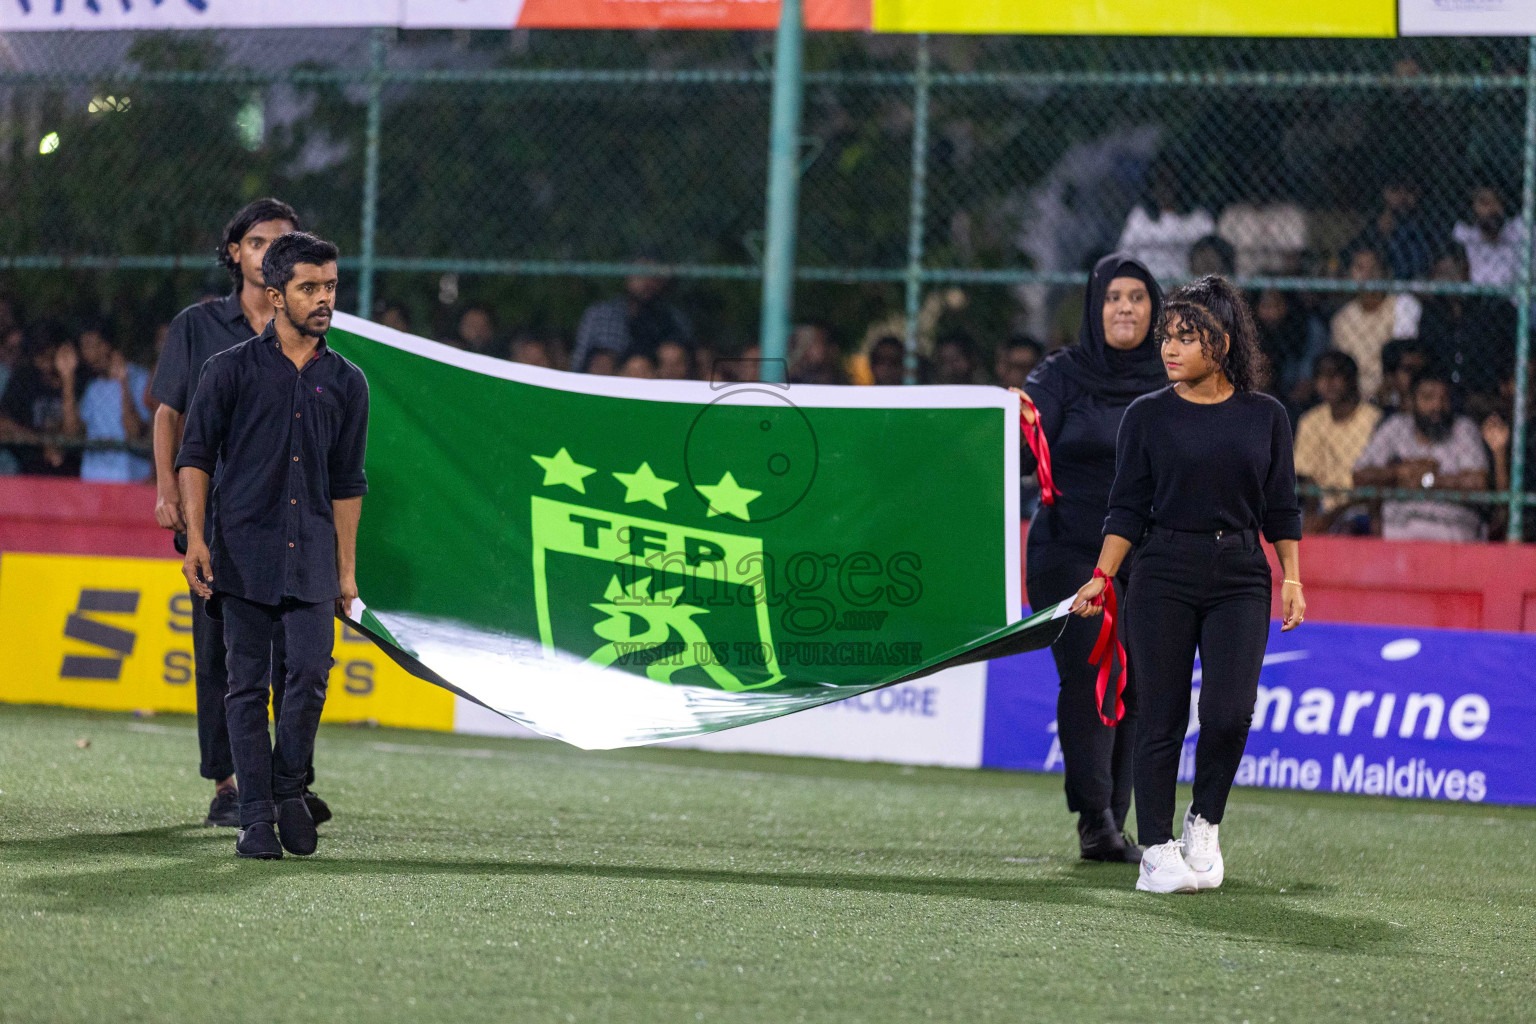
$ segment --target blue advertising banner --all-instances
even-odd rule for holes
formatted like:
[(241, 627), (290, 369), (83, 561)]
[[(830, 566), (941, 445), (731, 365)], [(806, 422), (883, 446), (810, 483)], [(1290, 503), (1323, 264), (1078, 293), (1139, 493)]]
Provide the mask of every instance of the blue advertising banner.
[[(1274, 623), (1250, 735), (1236, 782), (1241, 785), (1461, 801), (1536, 804), (1536, 635), (1489, 632), (1311, 623), (1287, 635)], [(989, 663), (982, 756), (983, 767), (1061, 771), (1061, 752), (1055, 736), (1057, 676), (1049, 652), (1042, 651)], [(1191, 780), (1198, 729), (1198, 694), (1203, 681), (1197, 660), (1192, 681), (1195, 697), (1181, 761), (1180, 781)]]

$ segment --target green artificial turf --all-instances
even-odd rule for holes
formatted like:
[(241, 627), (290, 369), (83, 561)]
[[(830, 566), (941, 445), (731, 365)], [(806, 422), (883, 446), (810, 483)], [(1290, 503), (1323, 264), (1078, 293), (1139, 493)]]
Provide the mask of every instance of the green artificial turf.
[(314, 858), (262, 863), (235, 860), (232, 831), (198, 828), (209, 790), (198, 777), (192, 721), (0, 706), (0, 1021), (909, 1021), (1508, 1021), (1536, 1019), (1536, 811), (1239, 789), (1222, 830), (1228, 880), (1221, 891), (1160, 898), (1132, 892), (1132, 867), (1080, 865), (1056, 777), (863, 765), (653, 749), (591, 754), (552, 743), (377, 730), (324, 729), (318, 750), (319, 789), (336, 810)]

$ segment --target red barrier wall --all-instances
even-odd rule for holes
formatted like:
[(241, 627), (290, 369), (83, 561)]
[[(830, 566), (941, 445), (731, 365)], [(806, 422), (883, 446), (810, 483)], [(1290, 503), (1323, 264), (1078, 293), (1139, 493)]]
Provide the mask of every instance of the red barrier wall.
[[(1302, 563), (1309, 620), (1536, 633), (1536, 545), (1387, 542), (1375, 538), (1309, 537), (1302, 544)], [(156, 525), (153, 516), (155, 493), (153, 486), (94, 483), (62, 478), (0, 477), (0, 550), (175, 558), (170, 534)], [(1275, 570), (1277, 616), (1279, 570), (1272, 550), (1265, 546)]]
[[(1536, 545), (1478, 544), (1391, 541), (1360, 537), (1308, 536), (1301, 544), (1302, 575), (1309, 621), (1339, 622), (1536, 633)], [(1274, 616), (1279, 618), (1279, 566), (1272, 548), (1265, 545), (1275, 577)], [(1021, 532), (1027, 539), (1028, 523)]]
[[(1321, 536), (1304, 539), (1300, 550), (1308, 619), (1319, 621), (1412, 625), (1443, 628), (1536, 632), (1536, 545), (1465, 544), (1413, 541), (1385, 541), (1374, 538)], [(1273, 551), (1267, 548), (1278, 584), (1279, 570)], [(1274, 606), (1278, 618), (1279, 598), (1277, 584)]]
[(176, 558), (171, 533), (158, 527), (154, 519), (155, 489), (152, 485), (96, 483), (67, 478), (35, 477), (0, 477), (0, 551), (107, 555)]

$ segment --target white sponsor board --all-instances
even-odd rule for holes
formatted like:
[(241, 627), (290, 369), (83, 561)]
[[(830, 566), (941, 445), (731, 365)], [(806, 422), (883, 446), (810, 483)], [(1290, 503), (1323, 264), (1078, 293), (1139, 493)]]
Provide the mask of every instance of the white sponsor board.
[(1399, 33), (1404, 36), (1461, 36), (1536, 35), (1536, 0), (1399, 0)]
[(298, 4), (288, 0), (100, 0), (6, 0), (0, 4), (0, 31), (249, 28), (289, 26), (333, 27), (399, 23), (402, 0), (328, 0), (324, 3)]
[(510, 28), (518, 23), (524, 0), (326, 0), (322, 3), (298, 3), (293, 0), (5, 0), (0, 5), (0, 31), (255, 28), (284, 27), (338, 27), (400, 24), (405, 27), (471, 27)]
[(465, 28), (510, 29), (518, 24), (524, 0), (401, 0), (402, 11), (399, 24), (407, 28)]
[(667, 744), (717, 751), (745, 752), (954, 767), (980, 767), (985, 705), (986, 662), (949, 669), (917, 681), (875, 691), (777, 719)]

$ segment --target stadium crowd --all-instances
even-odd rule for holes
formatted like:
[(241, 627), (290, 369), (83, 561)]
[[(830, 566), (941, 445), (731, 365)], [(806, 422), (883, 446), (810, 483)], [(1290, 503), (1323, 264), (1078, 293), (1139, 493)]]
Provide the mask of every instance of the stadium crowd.
[[(1250, 295), (1269, 372), (1268, 391), (1284, 403), (1295, 428), (1296, 467), (1301, 483), (1317, 485), (1306, 505), (1308, 532), (1378, 533), (1390, 539), (1482, 540), (1502, 537), (1504, 512), (1497, 505), (1446, 500), (1353, 501), (1344, 490), (1364, 486), (1447, 491), (1507, 490), (1510, 481), (1516, 309), (1506, 297), (1383, 290), (1333, 293), (1266, 289)], [(156, 403), (150, 391), (149, 345), (125, 346), (106, 319), (26, 319), (17, 300), (0, 295), (0, 474), (68, 475), (96, 481), (138, 482), (152, 478), (152, 464), (144, 453)], [(571, 336), (503, 329), (493, 309), (479, 304), (459, 309), (444, 343), (472, 352), (536, 366), (637, 378), (755, 380), (762, 362), (756, 346), (726, 355), (698, 336), (666, 277), (638, 275), (625, 279), (621, 293), (587, 307)], [(1358, 282), (1429, 281), (1509, 287), (1517, 270), (1521, 225), (1496, 186), (1472, 188), (1463, 218), (1438, 226), (1421, 211), (1417, 185), (1391, 177), (1381, 190), (1379, 206), (1331, 253), (1336, 272)], [(1154, 172), (1146, 200), (1131, 209), (1117, 247), (1169, 282), (1210, 273), (1273, 276), (1297, 275), (1304, 250), (1315, 252), (1318, 230), (1299, 207), (1234, 205), (1219, 214), (1179, 206), (1165, 176)], [(1076, 334), (1076, 325), (1056, 317), (1045, 342), (1020, 332), (985, 345), (963, 327), (964, 293), (934, 291), (920, 319), (916, 373), (919, 384), (1022, 384), (1037, 365)], [(793, 329), (786, 373), (790, 384), (898, 385), (907, 377), (901, 318), (870, 324), (856, 340), (828, 321), (804, 321)], [(408, 333), (420, 333), (405, 305), (385, 302), (376, 307), (375, 320)], [(167, 324), (154, 331), (154, 354), (164, 345)], [(1527, 438), (1527, 466), (1536, 463), (1535, 436)], [(1080, 304), (1070, 295), (1055, 308), (1068, 312)], [(1526, 540), (1536, 540), (1536, 524), (1528, 523)]]

